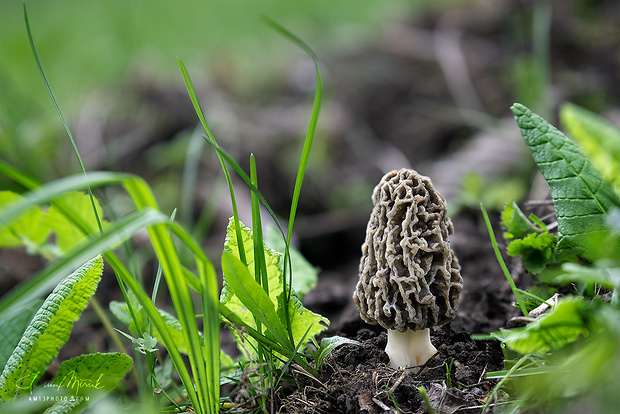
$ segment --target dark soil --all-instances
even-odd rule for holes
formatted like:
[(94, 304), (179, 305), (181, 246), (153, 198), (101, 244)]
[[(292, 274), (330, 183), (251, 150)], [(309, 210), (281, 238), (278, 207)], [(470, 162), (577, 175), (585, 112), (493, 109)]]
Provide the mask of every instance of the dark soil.
[(346, 344), (339, 347), (329, 356), (316, 381), (307, 381), (283, 401), (283, 411), (293, 413), (371, 413), (394, 412), (411, 413), (424, 412), (425, 407), (418, 387), (424, 387), (434, 410), (443, 413), (479, 411), (494, 383), (485, 378), (485, 373), (503, 368), (503, 353), (496, 342), (475, 341), (463, 332), (457, 333), (447, 325), (432, 329), (432, 341), (439, 351), (415, 374), (390, 368), (388, 358), (384, 351), (387, 339), (386, 333), (374, 329), (360, 328), (355, 337), (362, 346)]
[[(411, 413), (426, 412), (418, 387), (424, 386), (434, 409), (438, 413), (479, 412), (495, 382), (486, 378), (486, 373), (503, 369), (504, 355), (497, 341), (479, 341), (472, 339), (471, 333), (489, 333), (502, 327), (517, 311), (512, 305), (513, 296), (501, 272), (485, 229), (478, 222), (477, 215), (467, 212), (463, 212), (454, 218), (456, 235), (452, 243), (461, 263), (464, 286), (458, 315), (452, 323), (431, 329), (431, 340), (439, 352), (416, 374), (390, 368), (388, 356), (384, 351), (387, 339), (386, 331), (377, 326), (370, 326), (361, 320), (350, 298), (357, 280), (357, 270), (352, 262), (348, 282), (338, 285), (332, 278), (320, 281), (318, 287), (305, 298), (307, 304), (328, 315), (330, 306), (340, 317), (332, 316), (332, 325), (327, 335), (339, 335), (359, 341), (361, 346), (347, 344), (339, 347), (328, 357), (317, 381), (308, 381), (299, 375), (299, 386), (281, 400), (281, 412), (296, 413), (370, 413), (394, 412)], [(529, 282), (522, 277), (520, 283), (527, 286)], [(446, 378), (449, 370), (451, 379)], [(515, 271), (515, 277), (522, 272)]]

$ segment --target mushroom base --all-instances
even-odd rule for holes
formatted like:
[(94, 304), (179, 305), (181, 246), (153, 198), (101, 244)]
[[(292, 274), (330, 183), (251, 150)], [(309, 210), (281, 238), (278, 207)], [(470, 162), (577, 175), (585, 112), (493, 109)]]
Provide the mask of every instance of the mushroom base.
[(387, 335), (388, 339), (385, 351), (388, 355), (390, 359), (390, 366), (395, 369), (404, 368), (416, 373), (417, 369), (410, 369), (422, 365), (434, 355), (437, 351), (430, 341), (430, 333), (428, 328), (423, 330), (409, 330), (402, 332), (395, 330), (388, 330)]

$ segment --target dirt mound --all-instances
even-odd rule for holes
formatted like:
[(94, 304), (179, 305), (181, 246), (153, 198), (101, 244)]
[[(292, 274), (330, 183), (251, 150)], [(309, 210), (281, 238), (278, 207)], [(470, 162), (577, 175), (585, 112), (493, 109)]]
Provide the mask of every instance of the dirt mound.
[(354, 413), (412, 413), (425, 412), (426, 408), (418, 387), (424, 387), (436, 412), (446, 413), (478, 411), (495, 382), (485, 379), (486, 372), (503, 369), (503, 355), (498, 343), (494, 341), (475, 341), (466, 333), (453, 331), (449, 325), (431, 329), (431, 339), (439, 352), (416, 374), (390, 368), (388, 357), (384, 350), (388, 336), (379, 328), (375, 329), (361, 328), (355, 337), (362, 345), (342, 345), (329, 355), (316, 381), (302, 381), (296, 390), (282, 401), (281, 412), (314, 414), (323, 413), (337, 414)]

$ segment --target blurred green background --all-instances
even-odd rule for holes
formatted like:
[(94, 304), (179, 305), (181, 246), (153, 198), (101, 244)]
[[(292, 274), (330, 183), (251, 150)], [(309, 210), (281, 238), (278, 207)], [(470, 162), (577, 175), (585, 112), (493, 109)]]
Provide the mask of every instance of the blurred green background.
[[(208, 82), (212, 76), (226, 76), (229, 86), (239, 92), (258, 91), (279, 80), (288, 63), (302, 54), (261, 21), (263, 15), (271, 18), (293, 31), (323, 54), (364, 44), (388, 21), (412, 10), (410, 2), (401, 0), (388, 2), (319, 0), (310, 2), (278, 0), (256, 2), (242, 1), (130, 1), (110, 0), (93, 2), (63, 0), (54, 2), (40, 1), (26, 1), (34, 39), (44, 68), (66, 118), (72, 121), (85, 106), (85, 97), (98, 90), (122, 89), (128, 80), (144, 74), (153, 82), (180, 84), (181, 78), (176, 59), (177, 55), (183, 60), (197, 82)], [(1, 148), (3, 155), (39, 178), (54, 176), (46, 162), (41, 163), (36, 155), (40, 150), (52, 157), (58, 147), (67, 148), (58, 141), (59, 123), (33, 59), (28, 43), (20, 0), (3, 0), (0, 4), (0, 117)], [(58, 174), (66, 174), (65, 166), (56, 166)], [(415, 7), (422, 7), (431, 2), (419, 1)], [(117, 99), (124, 99), (122, 91)]]
[[(204, 236), (212, 226), (223, 227), (231, 213), (217, 160), (205, 146), (176, 61), (180, 56), (191, 74), (208, 121), (221, 144), (247, 169), (249, 153), (256, 154), (260, 189), (277, 213), (286, 217), (300, 153), (310, 113), (315, 74), (309, 57), (261, 21), (265, 15), (304, 39), (320, 57), (325, 89), (322, 112), (304, 186), (296, 230), (311, 262), (327, 267), (342, 260), (334, 251), (357, 259), (368, 214), (372, 189), (384, 172), (408, 166), (432, 177), (435, 185), (448, 200), (454, 211), (477, 208), (481, 200), (491, 209), (527, 195), (535, 169), (508, 110), (514, 101), (522, 102), (555, 122), (555, 108), (568, 100), (613, 118), (620, 102), (618, 2), (614, 0), (527, 1), (523, 0), (395, 0), (380, 2), (375, 0), (153, 1), (28, 0), (27, 5), (32, 33), (46, 74), (75, 137), (87, 170), (109, 170), (136, 173), (148, 180), (166, 213), (178, 207), (180, 220)], [(39, 74), (28, 43), (21, 0), (0, 0), (0, 158), (23, 172), (45, 182), (79, 172), (78, 164)], [(0, 188), (23, 190), (0, 177)], [(106, 195), (110, 203), (116, 199), (112, 189)], [(222, 239), (214, 237), (218, 249)]]

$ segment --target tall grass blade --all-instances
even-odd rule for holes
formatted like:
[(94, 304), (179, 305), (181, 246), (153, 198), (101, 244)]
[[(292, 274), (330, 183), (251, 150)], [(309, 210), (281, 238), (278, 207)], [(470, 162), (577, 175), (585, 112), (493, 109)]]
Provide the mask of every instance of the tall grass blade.
[(527, 308), (519, 290), (516, 285), (501, 255), (493, 229), (491, 224), (486, 210), (481, 203), (481, 208), (483, 215), (484, 219), (495, 254), (499, 264), (514, 294), (520, 309), (525, 317), (528, 317), (529, 313), (528, 314)]
[[(85, 177), (86, 175), (86, 171), (73, 136), (63, 115), (52, 89), (46, 76), (35, 45), (31, 31), (28, 18), (25, 0), (23, 5), (25, 24), (28, 37), (32, 52), (41, 76), (55, 108), (59, 116), (65, 130), (69, 138), (81, 170)], [(102, 225), (96, 208), (93, 194), (91, 188), (88, 186), (88, 190), (100, 233), (102, 230)]]

